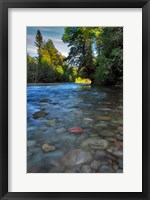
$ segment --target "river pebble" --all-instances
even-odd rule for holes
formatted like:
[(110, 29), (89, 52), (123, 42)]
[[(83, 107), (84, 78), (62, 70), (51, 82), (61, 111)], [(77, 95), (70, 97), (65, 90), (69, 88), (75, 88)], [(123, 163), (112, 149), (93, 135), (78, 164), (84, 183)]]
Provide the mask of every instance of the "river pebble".
[(36, 141), (34, 140), (28, 140), (27, 143), (27, 147), (31, 147), (35, 145), (36, 145)]
[(36, 119), (47, 116), (49, 114), (43, 111), (37, 111), (39, 112), (35, 112), (33, 115), (33, 118)]
[(107, 153), (105, 152), (107, 151), (101, 150), (97, 150), (95, 154), (95, 158), (96, 160), (100, 160), (105, 159)]
[(103, 165), (99, 168), (99, 172), (104, 173), (114, 173), (114, 170), (112, 169), (113, 168), (107, 165)]
[(116, 134), (115, 136), (117, 140), (122, 141), (123, 141), (123, 136), (119, 134)]
[(117, 150), (111, 153), (113, 154), (113, 155), (120, 158), (121, 157), (123, 157), (123, 151), (121, 150)]
[(53, 101), (50, 99), (42, 99), (38, 102), (43, 103), (48, 103)]
[(82, 149), (75, 149), (71, 151), (66, 154), (63, 159), (63, 163), (68, 167), (71, 167), (83, 165), (83, 164), (88, 163), (91, 161), (92, 161), (92, 156), (90, 152), (81, 150)]
[(91, 169), (89, 165), (83, 165), (81, 168), (81, 172), (86, 173), (91, 173)]
[(56, 149), (55, 146), (52, 146), (48, 144), (43, 144), (42, 146), (42, 150), (45, 152), (50, 152), (55, 150)]
[(81, 145), (82, 149), (83, 148), (87, 147), (85, 148), (91, 148), (96, 150), (99, 149), (104, 149), (108, 148), (109, 144), (110, 143), (106, 140), (97, 138), (93, 137), (95, 138), (89, 138), (84, 141)]
[(121, 159), (117, 160), (119, 168), (123, 169), (123, 161), (124, 160)]
[(66, 130), (66, 129), (62, 127), (63, 128), (56, 129), (56, 133), (59, 134), (61, 134), (65, 132)]
[(106, 130), (102, 130), (104, 131), (99, 132), (99, 135), (105, 137), (110, 137), (115, 135), (112, 131)]
[(90, 166), (92, 170), (93, 169), (97, 171), (99, 168), (101, 164), (100, 161), (94, 160), (91, 164)]

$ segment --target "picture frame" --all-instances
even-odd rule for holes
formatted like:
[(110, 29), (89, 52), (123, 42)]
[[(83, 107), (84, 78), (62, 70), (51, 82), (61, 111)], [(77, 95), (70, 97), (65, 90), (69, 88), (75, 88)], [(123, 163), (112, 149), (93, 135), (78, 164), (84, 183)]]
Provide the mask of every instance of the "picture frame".
[[(147, 200), (150, 199), (150, 191), (148, 190), (149, 186), (150, 178), (150, 174), (149, 170), (150, 166), (150, 148), (148, 144), (150, 140), (149, 132), (150, 130), (149, 124), (150, 114), (150, 108), (149, 104), (150, 98), (150, 69), (149, 71), (150, 63), (149, 53), (150, 47), (150, 23), (150, 4), (149, 0), (131, 0), (130, 2), (127, 0), (98, 0), (94, 1), (90, 0), (80, 0), (82, 1), (74, 0), (56, 0), (58, 1), (50, 0), (43, 0), (45, 1), (37, 0), (0, 0), (0, 11), (1, 15), (0, 20), (0, 25), (1, 29), (0, 34), (1, 41), (0, 56), (0, 96), (0, 149), (1, 147), (0, 154), (0, 198), (3, 199), (55, 199), (82, 199), (87, 198), (92, 200), (97, 198), (102, 199), (112, 199), (116, 198), (123, 199), (143, 199)], [(9, 97), (8, 90), (9, 92), (8, 84), (9, 80), (8, 75), (9, 70), (8, 65), (8, 8), (142, 8), (142, 192), (98, 192), (92, 193), (78, 192), (74, 193), (70, 192), (58, 192), (60, 193), (52, 192), (9, 192), (8, 189), (8, 132), (9, 129), (8, 124), (8, 113), (9, 109), (8, 102)]]

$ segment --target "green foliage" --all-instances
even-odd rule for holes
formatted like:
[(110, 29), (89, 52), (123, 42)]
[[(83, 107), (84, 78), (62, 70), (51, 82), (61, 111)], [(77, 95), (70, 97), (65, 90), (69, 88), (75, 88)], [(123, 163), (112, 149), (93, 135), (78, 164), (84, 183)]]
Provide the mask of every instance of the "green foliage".
[(38, 49), (37, 50), (38, 54), (38, 58), (37, 58), (39, 62), (40, 63), (41, 63), (42, 55), (43, 39), (40, 31), (38, 29), (35, 39), (35, 45)]
[(123, 76), (123, 28), (121, 27), (105, 27), (107, 28), (103, 28), (103, 30), (101, 34), (96, 38), (97, 50), (97, 55), (98, 53), (97, 60), (97, 64), (94, 82), (97, 85), (103, 85), (101, 84), (108, 85), (114, 85), (118, 83), (122, 84)]
[(70, 48), (69, 56), (67, 58), (69, 65), (76, 67), (78, 67), (78, 69), (82, 74), (82, 76), (87, 77), (89, 77), (89, 75), (94, 73), (93, 56), (92, 45), (94, 38), (95, 32), (95, 28), (91, 27), (66, 27), (65, 30), (65, 32), (62, 38), (62, 40), (66, 43), (68, 43), (68, 45)]
[(47, 42), (43, 41), (42, 35), (38, 29), (35, 39), (35, 45), (37, 48), (38, 57), (37, 58), (33, 58), (29, 55), (27, 55), (27, 56), (28, 78), (28, 80), (27, 78), (28, 83), (35, 83), (40, 82), (38, 83), (58, 82), (74, 82), (77, 74), (77, 69), (73, 67), (68, 67), (68, 63), (66, 61), (65, 57), (63, 57), (61, 53), (58, 52), (50, 38)]
[(38, 29), (35, 39), (35, 45), (37, 48), (37, 58), (33, 58), (29, 55), (27, 55), (28, 78), (28, 82), (44, 82), (42, 83), (49, 82), (82, 82), (89, 79), (96, 85), (111, 85), (122, 84), (123, 78), (123, 28), (121, 27), (66, 27), (64, 33), (62, 37), (63, 42), (67, 43), (70, 48), (69, 54), (67, 58), (63, 57), (58, 51), (50, 38), (47, 42), (43, 41), (43, 37)]
[(99, 27), (66, 27), (65, 32), (62, 38), (63, 41), (67, 43), (70, 48), (69, 56), (67, 58), (69, 65), (76, 66), (78, 69), (78, 75), (84, 78), (91, 78), (92, 82), (98, 85), (106, 84), (113, 85), (122, 80), (123, 74), (123, 28), (119, 27), (103, 27), (105, 28)]
[(91, 80), (86, 78), (77, 77), (75, 80), (75, 83), (86, 83), (90, 84), (91, 82)]
[(37, 72), (38, 64), (36, 59), (31, 57), (30, 55), (27, 55), (27, 82), (31, 83), (35, 83), (37, 79)]

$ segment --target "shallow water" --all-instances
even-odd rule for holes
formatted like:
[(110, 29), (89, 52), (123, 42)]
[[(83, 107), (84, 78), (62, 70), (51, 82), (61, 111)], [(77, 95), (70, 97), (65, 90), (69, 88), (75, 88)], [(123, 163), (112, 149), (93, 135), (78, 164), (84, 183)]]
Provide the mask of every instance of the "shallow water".
[[(27, 172), (31, 173), (123, 173), (123, 93), (122, 89), (116, 88), (96, 88), (83, 84), (55, 84), (57, 85), (43, 86), (28, 86), (27, 91)], [(70, 133), (68, 129), (73, 127), (81, 127), (79, 133)]]

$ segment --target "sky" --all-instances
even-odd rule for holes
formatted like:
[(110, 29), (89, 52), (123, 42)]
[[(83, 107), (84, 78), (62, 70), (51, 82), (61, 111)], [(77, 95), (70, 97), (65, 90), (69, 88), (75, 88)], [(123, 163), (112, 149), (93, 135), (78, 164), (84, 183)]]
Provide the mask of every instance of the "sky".
[(61, 39), (64, 32), (64, 28), (66, 27), (39, 27), (35, 26), (37, 27), (27, 27), (27, 53), (34, 57), (37, 56), (37, 49), (34, 44), (35, 40), (35, 35), (36, 37), (37, 30), (40, 30), (41, 34), (42, 34), (43, 40), (48, 41), (46, 40), (51, 39), (53, 42), (56, 48), (62, 55), (67, 56), (68, 56), (69, 48), (68, 48), (66, 43), (63, 43), (63, 41)]

